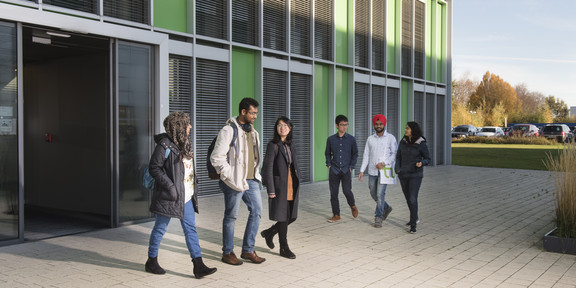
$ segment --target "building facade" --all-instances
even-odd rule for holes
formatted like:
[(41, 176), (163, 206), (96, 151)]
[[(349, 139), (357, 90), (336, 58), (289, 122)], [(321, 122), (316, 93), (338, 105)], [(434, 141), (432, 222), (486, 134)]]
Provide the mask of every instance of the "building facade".
[(261, 103), (256, 127), (261, 133), (263, 149), (272, 137), (275, 118), (284, 115), (292, 118), (304, 182), (327, 181), (324, 153), (326, 138), (335, 132), (334, 117), (339, 114), (347, 115), (351, 125), (348, 132), (357, 137), (361, 153), (367, 137), (372, 133), (371, 117), (380, 112), (388, 118), (387, 130), (399, 139), (407, 121), (419, 121), (428, 140), (434, 165), (450, 164), (452, 0), (65, 0), (0, 0), (0, 240), (0, 245), (20, 242), (42, 236), (34, 231), (47, 225), (39, 219), (53, 223), (69, 223), (73, 218), (90, 227), (112, 227), (151, 219), (148, 209), (150, 193), (140, 186), (141, 175), (154, 146), (152, 135), (162, 132), (162, 120), (170, 111), (186, 111), (192, 116), (192, 135), (201, 196), (219, 193), (217, 182), (206, 177), (206, 150), (227, 118), (238, 114), (238, 103), (244, 97), (253, 97)]

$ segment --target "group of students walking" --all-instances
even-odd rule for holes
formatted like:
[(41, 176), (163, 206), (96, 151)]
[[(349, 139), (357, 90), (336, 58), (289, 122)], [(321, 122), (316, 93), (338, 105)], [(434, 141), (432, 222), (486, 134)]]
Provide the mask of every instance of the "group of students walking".
[[(222, 224), (222, 262), (232, 265), (241, 265), (245, 259), (258, 265), (266, 260), (256, 254), (254, 248), (262, 212), (262, 202), (260, 191), (260, 182), (265, 186), (268, 197), (269, 219), (277, 223), (260, 233), (270, 250), (275, 248), (274, 237), (278, 235), (280, 256), (293, 260), (297, 256), (290, 250), (287, 239), (288, 226), (296, 220), (298, 213), (299, 190), (301, 177), (292, 136), (293, 123), (286, 117), (279, 117), (274, 125), (274, 136), (267, 146), (264, 159), (260, 159), (260, 143), (259, 134), (254, 128), (253, 124), (258, 114), (259, 103), (254, 98), (243, 98), (239, 105), (239, 115), (229, 119), (219, 133), (210, 157), (210, 162), (220, 176), (219, 186), (224, 195), (225, 209)], [(189, 116), (181, 111), (168, 114), (163, 123), (166, 132), (154, 136), (156, 146), (149, 164), (149, 173), (156, 180), (150, 209), (156, 218), (149, 240), (148, 259), (145, 265), (145, 271), (155, 274), (165, 274), (165, 270), (158, 264), (158, 249), (171, 218), (178, 218), (181, 223), (187, 247), (194, 266), (193, 273), (197, 279), (215, 273), (218, 269), (208, 267), (203, 263), (194, 214), (198, 212), (197, 179), (190, 136), (191, 125)], [(392, 209), (384, 200), (386, 184), (381, 184), (379, 173), (395, 162), (394, 170), (398, 175), (410, 212), (410, 232), (415, 233), (418, 220), (417, 197), (423, 174), (422, 167), (430, 162), (427, 146), (417, 122), (409, 122), (397, 151), (395, 137), (385, 131), (386, 118), (380, 114), (374, 117), (373, 122), (376, 133), (367, 140), (359, 181), (362, 181), (363, 173), (368, 167), (370, 193), (377, 203), (374, 227), (380, 227)], [(330, 199), (333, 215), (328, 222), (336, 222), (340, 220), (338, 193), (340, 182), (354, 218), (358, 217), (358, 212), (351, 189), (351, 172), (356, 164), (358, 151), (355, 138), (347, 133), (348, 119), (340, 114), (336, 119), (337, 134), (328, 137), (326, 149), (326, 164), (329, 170)], [(241, 201), (247, 206), (249, 214), (243, 238), (240, 259), (234, 254), (234, 229)]]

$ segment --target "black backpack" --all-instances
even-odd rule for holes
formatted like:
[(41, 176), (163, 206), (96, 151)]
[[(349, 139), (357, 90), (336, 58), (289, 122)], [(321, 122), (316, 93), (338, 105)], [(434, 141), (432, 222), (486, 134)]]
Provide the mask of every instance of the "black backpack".
[[(215, 142), (216, 142), (218, 136), (216, 136), (212, 141), (209, 147), (208, 148), (206, 159), (206, 164), (209, 178), (213, 180), (217, 180), (220, 179), (220, 176), (213, 165), (212, 164), (210, 158), (215, 146)], [(235, 142), (238, 134), (237, 127), (234, 123), (230, 123), (230, 125), (233, 129), (233, 137), (229, 147), (235, 147)]]

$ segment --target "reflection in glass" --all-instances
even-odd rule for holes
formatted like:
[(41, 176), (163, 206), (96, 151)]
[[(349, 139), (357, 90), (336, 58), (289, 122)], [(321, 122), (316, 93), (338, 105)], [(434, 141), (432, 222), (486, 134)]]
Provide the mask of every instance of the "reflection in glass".
[(0, 23), (0, 241), (5, 240), (18, 238), (18, 219), (19, 205), (18, 198), (19, 194), (18, 183), (18, 139), (16, 127), (17, 127), (17, 70), (16, 29), (13, 24), (8, 26)]
[(152, 91), (150, 83), (153, 83), (152, 74), (152, 47), (144, 45), (121, 42), (118, 48), (118, 86), (119, 90), (118, 103), (119, 182), (119, 217), (120, 222), (149, 218), (149, 192), (141, 186), (141, 181), (144, 169), (148, 163), (151, 149), (151, 95)]

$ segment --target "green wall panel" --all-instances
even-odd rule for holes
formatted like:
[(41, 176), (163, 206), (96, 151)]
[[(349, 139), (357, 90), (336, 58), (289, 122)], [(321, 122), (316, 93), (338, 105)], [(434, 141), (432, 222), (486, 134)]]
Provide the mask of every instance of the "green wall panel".
[(314, 71), (314, 155), (314, 181), (319, 181), (328, 180), (328, 170), (325, 164), (325, 158), (324, 154), (327, 137), (332, 134), (334, 127), (332, 119), (329, 119), (330, 111), (330, 102), (329, 87), (330, 83), (329, 74), (329, 66), (319, 64), (315, 64)]
[(349, 8), (348, 2), (353, 2), (355, 1), (340, 0), (336, 0), (334, 3), (335, 15), (334, 19), (335, 29), (335, 62), (344, 64), (348, 64), (348, 44), (349, 32), (353, 31), (352, 26), (353, 25), (349, 25), (349, 17), (353, 18), (353, 14)]
[[(336, 68), (335, 71), (335, 115), (339, 115), (341, 114), (347, 116), (351, 122), (348, 106), (349, 100), (349, 89), (348, 85), (349, 81), (349, 73), (348, 69), (342, 68)], [(350, 125), (348, 133), (353, 134), (352, 127), (354, 126)], [(335, 126), (332, 127), (335, 129)]]
[(168, 1), (154, 1), (154, 26), (165, 29), (187, 33), (187, 0), (170, 0)]
[[(256, 90), (256, 75), (260, 75), (256, 71), (256, 52), (253, 50), (243, 48), (233, 47), (232, 52), (232, 88), (231, 92), (232, 94), (231, 115), (238, 115), (238, 107), (241, 100), (245, 97), (249, 97), (253, 98), (257, 95)], [(261, 131), (259, 125), (260, 121), (255, 121), (255, 126), (257, 130)], [(259, 112), (261, 111), (261, 107), (259, 107)]]

